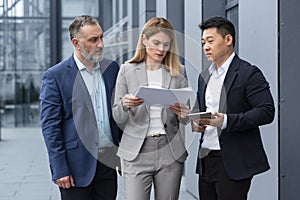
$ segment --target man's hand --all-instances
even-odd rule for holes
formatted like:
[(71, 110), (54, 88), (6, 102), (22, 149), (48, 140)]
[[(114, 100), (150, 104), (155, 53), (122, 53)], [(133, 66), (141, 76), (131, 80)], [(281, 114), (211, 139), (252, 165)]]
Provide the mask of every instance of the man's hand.
[(222, 113), (215, 112), (214, 114), (213, 112), (214, 118), (210, 119), (208, 125), (215, 127), (221, 127), (223, 126), (224, 118), (224, 114)]
[(213, 112), (213, 118), (199, 118), (195, 120), (193, 120), (199, 124), (204, 125), (209, 125), (215, 127), (222, 127), (223, 125), (224, 118), (224, 114), (222, 113), (215, 112), (214, 114)]
[(72, 176), (67, 176), (63, 177), (59, 179), (56, 180), (57, 185), (62, 188), (65, 189), (67, 189), (71, 187), (75, 187), (74, 180)]
[(198, 132), (204, 132), (208, 124), (209, 125), (215, 127), (223, 127), (224, 115), (225, 114), (216, 112), (212, 114), (215, 116), (212, 118), (200, 118), (193, 120), (193, 125), (192, 123), (193, 131)]

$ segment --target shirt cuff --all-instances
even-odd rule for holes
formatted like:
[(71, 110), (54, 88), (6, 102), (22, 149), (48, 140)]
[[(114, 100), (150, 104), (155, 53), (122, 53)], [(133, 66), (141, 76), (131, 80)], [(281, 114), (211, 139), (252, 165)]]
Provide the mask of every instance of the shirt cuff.
[(224, 119), (223, 124), (221, 128), (222, 129), (226, 129), (227, 127), (227, 114), (224, 114)]

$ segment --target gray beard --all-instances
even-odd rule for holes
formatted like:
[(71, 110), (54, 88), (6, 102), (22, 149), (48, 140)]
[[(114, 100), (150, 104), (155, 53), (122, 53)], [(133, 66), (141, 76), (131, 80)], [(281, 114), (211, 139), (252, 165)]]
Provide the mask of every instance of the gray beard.
[(91, 62), (95, 62), (95, 63), (99, 62), (103, 59), (103, 55), (99, 56), (101, 57), (95, 56), (94, 56), (93, 52), (87, 53), (83, 47), (83, 49), (81, 53), (84, 58), (88, 61)]

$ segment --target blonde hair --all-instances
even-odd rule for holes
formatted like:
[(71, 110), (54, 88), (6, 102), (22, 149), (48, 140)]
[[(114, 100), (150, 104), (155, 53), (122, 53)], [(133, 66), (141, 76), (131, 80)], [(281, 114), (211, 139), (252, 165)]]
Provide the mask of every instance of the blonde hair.
[(178, 51), (177, 44), (174, 32), (174, 29), (170, 23), (165, 18), (155, 17), (154, 17), (147, 22), (143, 28), (142, 32), (140, 34), (136, 49), (135, 54), (132, 59), (128, 60), (127, 63), (139, 63), (145, 61), (147, 55), (145, 46), (143, 45), (142, 38), (144, 34), (148, 40), (150, 36), (151, 36), (157, 33), (162, 32), (163, 32), (169, 36), (171, 41), (170, 43), (170, 47), (164, 59), (162, 64), (165, 66), (166, 70), (170, 72), (171, 76), (177, 76), (179, 73), (180, 68), (181, 70), (181, 65), (179, 61)]

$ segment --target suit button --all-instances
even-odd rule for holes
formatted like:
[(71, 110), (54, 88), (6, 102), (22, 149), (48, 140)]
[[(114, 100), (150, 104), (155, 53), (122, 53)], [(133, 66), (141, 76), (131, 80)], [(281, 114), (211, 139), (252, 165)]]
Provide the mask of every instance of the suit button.
[(165, 128), (167, 128), (167, 124), (165, 122), (164, 127)]

